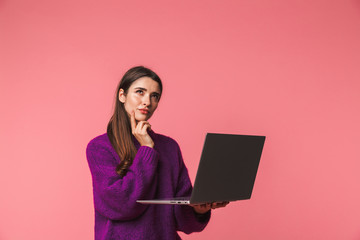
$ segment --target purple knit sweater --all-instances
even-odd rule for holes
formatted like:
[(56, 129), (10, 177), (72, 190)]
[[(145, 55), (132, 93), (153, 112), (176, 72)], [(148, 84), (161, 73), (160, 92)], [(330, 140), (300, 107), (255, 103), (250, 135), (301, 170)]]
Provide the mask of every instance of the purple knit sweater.
[(154, 148), (141, 146), (133, 135), (133, 140), (138, 151), (134, 160), (125, 177), (121, 179), (115, 171), (120, 159), (111, 144), (106, 133), (91, 140), (87, 146), (86, 153), (89, 167), (92, 175), (95, 213), (95, 240), (122, 239), (181, 239), (176, 231), (181, 231), (187, 234), (202, 231), (210, 220), (210, 213), (202, 215), (196, 214), (191, 206), (179, 205), (147, 205), (136, 203), (136, 199), (149, 199), (179, 197), (191, 195), (192, 188), (187, 169), (184, 164), (179, 146), (176, 141), (169, 137), (149, 131), (150, 135), (154, 142)]

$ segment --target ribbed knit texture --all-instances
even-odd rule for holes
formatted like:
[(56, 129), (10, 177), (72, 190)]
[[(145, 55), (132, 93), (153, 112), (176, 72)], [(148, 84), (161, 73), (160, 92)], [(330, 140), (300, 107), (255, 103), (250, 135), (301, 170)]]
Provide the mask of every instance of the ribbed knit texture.
[(137, 199), (154, 199), (191, 196), (192, 187), (184, 161), (178, 143), (169, 137), (156, 133), (152, 130), (148, 132), (155, 144), (154, 148), (143, 146), (133, 137), (134, 143), (138, 151), (132, 165), (124, 178), (120, 179), (115, 170), (120, 159), (111, 144), (107, 134), (100, 135), (89, 142), (86, 151), (87, 158), (92, 177), (95, 213), (95, 240), (142, 239), (157, 240), (166, 239), (180, 239), (177, 231), (188, 233), (203, 231), (210, 218), (210, 212), (202, 216), (195, 214), (192, 207), (180, 205), (147, 205), (136, 203)]

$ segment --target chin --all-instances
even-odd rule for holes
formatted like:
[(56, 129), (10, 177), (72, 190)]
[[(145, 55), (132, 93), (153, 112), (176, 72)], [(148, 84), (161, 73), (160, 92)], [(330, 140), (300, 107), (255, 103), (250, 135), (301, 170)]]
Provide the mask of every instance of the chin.
[(141, 117), (135, 116), (135, 119), (138, 121), (146, 121), (150, 118), (148, 118), (145, 116), (139, 116)]

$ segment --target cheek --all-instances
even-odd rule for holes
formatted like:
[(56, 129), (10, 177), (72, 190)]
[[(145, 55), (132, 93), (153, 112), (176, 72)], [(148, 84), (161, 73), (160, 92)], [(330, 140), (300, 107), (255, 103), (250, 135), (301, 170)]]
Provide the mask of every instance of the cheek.
[(158, 106), (159, 101), (158, 103), (158, 101), (154, 101), (152, 104), (154, 109), (156, 109)]
[(128, 98), (128, 106), (132, 108), (136, 108), (140, 103), (141, 102), (139, 98), (135, 96), (130, 96), (132, 97)]
[(125, 109), (129, 114), (134, 110), (136, 110), (136, 103), (135, 105), (133, 101), (127, 101), (125, 104)]

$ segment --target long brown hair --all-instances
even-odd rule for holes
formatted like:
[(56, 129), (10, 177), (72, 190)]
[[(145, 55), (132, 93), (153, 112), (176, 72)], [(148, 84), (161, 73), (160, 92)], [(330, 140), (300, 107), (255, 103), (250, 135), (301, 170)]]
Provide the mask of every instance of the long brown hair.
[(149, 77), (158, 83), (160, 90), (160, 95), (162, 92), (162, 83), (159, 77), (156, 73), (149, 69), (145, 67), (141, 66), (137, 66), (130, 69), (125, 73), (117, 87), (115, 99), (115, 105), (114, 112), (107, 126), (107, 134), (109, 138), (112, 145), (119, 156), (121, 161), (117, 166), (115, 170), (121, 177), (125, 176), (135, 157), (137, 150), (134, 144), (132, 137), (132, 133), (130, 120), (123, 103), (118, 100), (120, 88), (124, 90), (124, 94), (126, 95), (130, 86), (138, 79), (142, 77)]

